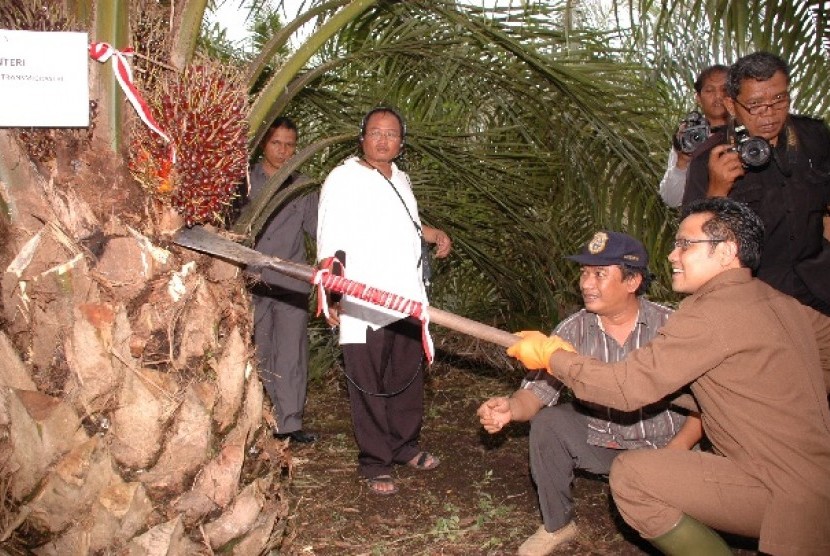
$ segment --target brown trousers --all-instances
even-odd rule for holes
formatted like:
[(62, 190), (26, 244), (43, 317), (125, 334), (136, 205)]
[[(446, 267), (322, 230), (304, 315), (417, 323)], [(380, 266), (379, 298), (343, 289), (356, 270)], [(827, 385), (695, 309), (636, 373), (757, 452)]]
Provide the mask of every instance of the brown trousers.
[(729, 459), (709, 453), (668, 449), (631, 451), (618, 455), (611, 467), (610, 482), (613, 497), (623, 518), (645, 538), (650, 539), (663, 535), (673, 528), (685, 514), (715, 529), (747, 537), (759, 537), (765, 510), (771, 499), (769, 492), (760, 482), (742, 471)]

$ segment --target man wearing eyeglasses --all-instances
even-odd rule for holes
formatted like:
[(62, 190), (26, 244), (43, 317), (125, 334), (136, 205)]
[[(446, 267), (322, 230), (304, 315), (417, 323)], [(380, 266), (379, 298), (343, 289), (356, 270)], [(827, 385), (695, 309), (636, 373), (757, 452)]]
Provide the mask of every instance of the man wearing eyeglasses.
[[(574, 518), (572, 486), (575, 470), (580, 469), (596, 475), (607, 475), (614, 459), (626, 450), (668, 448), (690, 450), (701, 439), (702, 431), (698, 415), (686, 419), (686, 414), (670, 407), (668, 398), (632, 412), (621, 412), (601, 405), (575, 400), (563, 403), (561, 395), (566, 386), (545, 372), (535, 371), (528, 374), (518, 390), (509, 397), (494, 397), (485, 401), (477, 411), (482, 427), (493, 435), (510, 422), (530, 421), (530, 464), (544, 523), (518, 549), (518, 556), (547, 556), (579, 534)], [(646, 250), (641, 242), (626, 234), (612, 231), (598, 231), (578, 254), (566, 258), (581, 264), (579, 287), (585, 307), (560, 322), (554, 333), (571, 343), (582, 354), (606, 362), (616, 362), (655, 337), (672, 312), (668, 309), (644, 298), (651, 281)]]
[(539, 332), (519, 332), (522, 339), (507, 350), (529, 369), (544, 369), (571, 388), (577, 398), (628, 411), (647, 405), (687, 385), (701, 415), (704, 432), (713, 446), (713, 453), (678, 450), (632, 450), (616, 456), (610, 472), (611, 490), (621, 517), (665, 554), (731, 555), (729, 547), (713, 529), (759, 539), (759, 551), (778, 556), (821, 556), (830, 552), (830, 422), (826, 393), (830, 388), (830, 319), (751, 276), (760, 259), (764, 232), (760, 218), (744, 204), (720, 197), (695, 201), (686, 208), (670, 256), (673, 291), (689, 294), (652, 340), (615, 364), (578, 354), (564, 339)]
[(769, 163), (760, 167), (745, 167), (731, 144), (720, 144), (690, 163), (683, 203), (706, 197), (729, 197), (747, 204), (760, 216), (765, 226), (764, 250), (757, 276), (781, 291), (830, 316), (830, 296), (826, 279), (830, 272), (830, 250), (823, 236), (830, 227), (830, 219), (825, 218), (830, 200), (830, 130), (821, 120), (790, 114), (789, 69), (784, 61), (770, 53), (758, 52), (739, 59), (729, 70), (725, 104), (735, 124), (744, 124), (750, 136), (761, 137), (770, 143), (772, 154)]
[[(426, 304), (427, 293), (424, 281), (423, 242), (435, 245), (435, 257), (447, 257), (452, 249), (451, 239), (444, 231), (424, 225), (420, 220), (417, 203), (408, 175), (397, 166), (407, 138), (404, 118), (393, 108), (379, 107), (368, 112), (362, 122), (358, 139), (361, 156), (349, 158), (329, 174), (321, 190), (317, 234), (318, 260), (323, 261), (344, 252), (347, 278)], [(417, 319), (390, 308), (374, 305), (347, 294), (330, 308), (327, 318), (330, 325), (339, 327), (339, 339), (343, 354), (355, 438), (358, 445), (358, 471), (372, 494), (391, 495), (399, 491), (392, 470), (394, 465), (405, 465), (420, 470), (433, 470), (439, 465), (439, 458), (419, 446), (423, 416), (424, 371), (423, 364), (428, 332)]]

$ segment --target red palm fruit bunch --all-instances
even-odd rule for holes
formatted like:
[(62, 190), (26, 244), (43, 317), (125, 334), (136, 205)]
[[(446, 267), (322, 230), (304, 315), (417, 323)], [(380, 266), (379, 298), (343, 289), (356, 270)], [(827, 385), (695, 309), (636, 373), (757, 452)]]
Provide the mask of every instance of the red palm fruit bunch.
[(158, 125), (171, 139), (171, 145), (139, 121), (135, 124), (130, 157), (130, 168), (134, 176), (153, 197), (171, 206), (184, 217), (186, 224), (222, 224), (228, 217), (231, 205), (246, 174), (247, 157), (247, 96), (240, 74), (215, 62), (192, 63), (182, 74), (168, 73), (155, 83), (155, 89), (144, 96)]

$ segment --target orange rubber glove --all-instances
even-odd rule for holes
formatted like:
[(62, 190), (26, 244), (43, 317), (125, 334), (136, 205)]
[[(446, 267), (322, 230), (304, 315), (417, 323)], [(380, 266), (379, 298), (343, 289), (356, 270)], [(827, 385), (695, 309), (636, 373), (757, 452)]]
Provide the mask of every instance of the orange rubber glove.
[(553, 374), (550, 365), (550, 358), (555, 351), (562, 350), (576, 352), (572, 345), (558, 336), (549, 336), (537, 331), (522, 331), (515, 334), (523, 338), (506, 350), (507, 354), (517, 359), (526, 367), (532, 370), (545, 369), (549, 374)]

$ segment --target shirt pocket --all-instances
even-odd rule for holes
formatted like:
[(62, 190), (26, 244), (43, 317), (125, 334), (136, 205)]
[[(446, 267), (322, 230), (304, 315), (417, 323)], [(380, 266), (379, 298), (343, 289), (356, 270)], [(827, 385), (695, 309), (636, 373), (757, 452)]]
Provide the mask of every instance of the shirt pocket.
[(797, 209), (800, 213), (806, 215), (805, 222), (808, 230), (823, 229), (822, 219), (830, 202), (830, 168), (815, 166), (811, 163), (802, 176), (803, 186), (800, 198), (795, 200), (798, 204)]
[(747, 183), (742, 180), (734, 186), (729, 196), (732, 199), (743, 203), (750, 207), (763, 221), (767, 235), (776, 226), (783, 213), (782, 207), (778, 207), (778, 210), (770, 205), (775, 203), (768, 203), (765, 198), (767, 194), (764, 183)]
[(734, 186), (730, 195), (729, 196), (735, 200), (746, 204), (758, 212), (757, 208), (762, 206), (764, 195), (764, 188), (763, 184), (757, 183), (753, 183), (739, 182)]
[(810, 192), (811, 196), (815, 196), (815, 202), (826, 206), (830, 201), (830, 161), (826, 161), (821, 165), (815, 164), (811, 161), (808, 169), (805, 173), (805, 182)]

